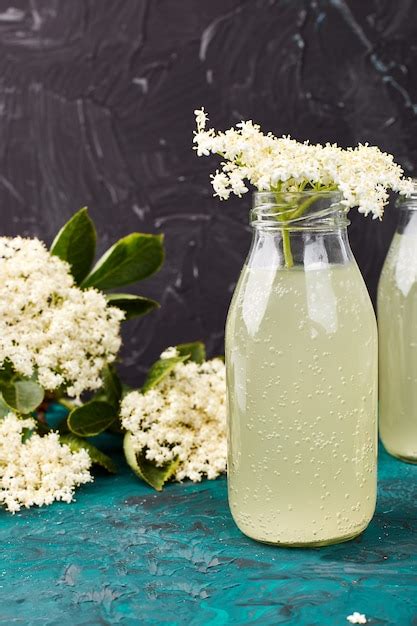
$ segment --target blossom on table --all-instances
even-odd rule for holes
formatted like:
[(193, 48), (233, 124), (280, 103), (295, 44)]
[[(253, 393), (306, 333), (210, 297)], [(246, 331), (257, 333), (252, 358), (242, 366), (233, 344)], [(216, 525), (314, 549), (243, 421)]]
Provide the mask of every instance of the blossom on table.
[(353, 614), (349, 615), (346, 619), (352, 624), (366, 624), (367, 620), (365, 615), (355, 611)]
[(50, 253), (42, 242), (36, 239), (0, 237), (0, 368), (7, 359), (18, 374), (29, 377), (36, 373), (40, 384), (49, 392), (63, 386), (69, 396), (78, 397), (83, 391), (98, 389), (102, 383), (100, 376), (104, 366), (114, 360), (121, 344), (120, 323), (125, 314), (117, 308), (109, 306), (104, 295), (95, 289), (82, 290), (76, 286), (68, 264)]
[(72, 452), (68, 446), (60, 444), (58, 433), (52, 432), (42, 437), (35, 433), (28, 432), (35, 428), (35, 419), (20, 419), (12, 413), (0, 420), (0, 504), (4, 505), (8, 511), (14, 513), (25, 507), (48, 505), (57, 500), (70, 503), (73, 499), (74, 491), (77, 486), (92, 481), (92, 477), (89, 471), (91, 460), (86, 450)]
[[(196, 482), (205, 477), (213, 479), (226, 470), (226, 396), (225, 367), (222, 359), (216, 358), (199, 364), (192, 361), (177, 364), (171, 374), (165, 378), (155, 387), (144, 393), (136, 391), (129, 393), (121, 403), (121, 419), (124, 428), (132, 434), (133, 443), (136, 453), (144, 452), (147, 459), (160, 466), (177, 458), (179, 461), (174, 477), (178, 481), (188, 478)], [(170, 358), (176, 355), (175, 349), (171, 348), (162, 353), (161, 358)]]
[(356, 206), (361, 213), (381, 218), (389, 197), (387, 192), (391, 189), (406, 195), (412, 192), (412, 182), (404, 177), (402, 168), (395, 163), (392, 155), (382, 152), (379, 148), (366, 144), (344, 150), (335, 144), (322, 145), (299, 142), (287, 136), (277, 138), (271, 133), (263, 134), (260, 126), (250, 121), (242, 122), (224, 132), (206, 128), (207, 114), (202, 110), (196, 110), (197, 131), (193, 134), (197, 156), (219, 155), (224, 159), (219, 170), (211, 177), (215, 195), (222, 199), (228, 199), (231, 193), (240, 196), (248, 191), (245, 180), (260, 191), (293, 192), (339, 190), (343, 197), (343, 203), (349, 208)]

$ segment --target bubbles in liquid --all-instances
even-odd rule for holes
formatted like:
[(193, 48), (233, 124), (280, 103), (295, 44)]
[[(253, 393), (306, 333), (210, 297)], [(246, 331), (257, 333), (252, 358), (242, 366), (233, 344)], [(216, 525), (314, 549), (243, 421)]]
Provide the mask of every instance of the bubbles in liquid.
[[(330, 540), (362, 529), (372, 516), (375, 500), (376, 382), (376, 334), (375, 321), (365, 288), (355, 265), (347, 265), (325, 270), (334, 293), (336, 327), (325, 327), (308, 317), (306, 286), (303, 271), (276, 271), (264, 315), (255, 334), (251, 336), (242, 314), (242, 297), (251, 299), (249, 280), (243, 276), (240, 286), (240, 299), (235, 297), (228, 318), (226, 341), (230, 412), (231, 462), (229, 461), (230, 506), (234, 517), (241, 529), (252, 537), (267, 541), (289, 543)], [(258, 289), (271, 281), (270, 270), (247, 270)], [(245, 410), (239, 408), (234, 391), (240, 384), (239, 376), (243, 376), (246, 393)], [(233, 353), (246, 363), (242, 371), (234, 368)], [(263, 461), (253, 466), (246, 462), (250, 454)], [(256, 430), (244, 428), (247, 423), (257, 424)], [(351, 322), (355, 316), (360, 324)], [(308, 280), (314, 280), (314, 270)], [(353, 324), (357, 332), (352, 336)]]

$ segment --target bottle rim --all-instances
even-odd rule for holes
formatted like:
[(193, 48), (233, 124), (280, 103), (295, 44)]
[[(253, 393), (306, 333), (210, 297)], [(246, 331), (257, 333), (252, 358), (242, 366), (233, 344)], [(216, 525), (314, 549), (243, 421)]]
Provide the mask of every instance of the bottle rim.
[(281, 229), (323, 229), (330, 230), (347, 227), (350, 222), (347, 218), (348, 208), (343, 202), (343, 197), (340, 191), (319, 191), (309, 190), (300, 192), (284, 192), (258, 191), (253, 193), (253, 205), (250, 215), (250, 223), (254, 227)]

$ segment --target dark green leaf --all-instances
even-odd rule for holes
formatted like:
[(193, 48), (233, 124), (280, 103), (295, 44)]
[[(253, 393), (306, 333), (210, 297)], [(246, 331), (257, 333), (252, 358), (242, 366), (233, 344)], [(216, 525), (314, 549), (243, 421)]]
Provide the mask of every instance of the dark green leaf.
[(11, 412), (11, 408), (10, 407), (5, 401), (1, 393), (0, 394), (0, 418), (4, 417), (10, 413)]
[(125, 383), (122, 383), (122, 399), (129, 393), (135, 389), (131, 386)]
[(71, 434), (60, 435), (60, 440), (62, 444), (67, 444), (71, 450), (75, 452), (81, 449), (85, 449), (88, 453), (93, 463), (99, 465), (111, 473), (117, 473), (117, 467), (111, 458), (102, 452), (87, 440), (79, 438)]
[(117, 418), (117, 410), (111, 403), (95, 400), (93, 400), (85, 404), (72, 410), (68, 417), (68, 427), (73, 434), (83, 437), (95, 436), (106, 430)]
[[(27, 428), (23, 428), (22, 433), (22, 440), (21, 438), (22, 443), (24, 443), (28, 441), (31, 437), (33, 433), (32, 429)], [(46, 432), (45, 434), (47, 434)]]
[(48, 425), (48, 424), (38, 419), (37, 421), (36, 419), (36, 432), (42, 436), (46, 435), (47, 434), (52, 430)]
[(106, 400), (111, 404), (116, 407), (118, 407), (121, 398), (122, 392), (122, 387), (121, 382), (113, 366), (107, 365), (103, 370), (102, 376), (103, 378), (103, 388)]
[(156, 386), (164, 378), (170, 374), (177, 364), (185, 361), (189, 358), (187, 354), (186, 356), (173, 357), (165, 359), (161, 359), (154, 363), (149, 370), (144, 384), (141, 391), (144, 393), (150, 389)]
[(44, 390), (37, 382), (30, 380), (23, 379), (7, 383), (0, 381), (0, 387), (3, 398), (7, 405), (18, 412), (24, 414), (32, 413), (42, 402), (44, 398)]
[(178, 458), (160, 467), (146, 459), (144, 453), (136, 454), (133, 448), (133, 442), (131, 433), (127, 432), (124, 438), (124, 449), (126, 460), (128, 464), (134, 472), (139, 477), (155, 489), (160, 492), (164, 485), (174, 474), (179, 464)]
[(9, 360), (6, 359), (3, 363), (0, 369), (0, 380), (8, 383), (15, 374), (13, 367)]
[(119, 435), (123, 434), (127, 431), (123, 428), (120, 418), (119, 418), (109, 427), (108, 432), (111, 433)]
[(203, 363), (206, 358), (206, 353), (204, 343), (197, 341), (196, 342), (186, 343), (175, 346), (180, 356), (189, 356), (189, 360), (193, 361), (199, 364)]
[(112, 294), (107, 294), (106, 298), (111, 306), (114, 306), (122, 310), (126, 313), (125, 320), (144, 315), (160, 306), (156, 301), (143, 297), (130, 294), (110, 293)]
[(86, 276), (90, 270), (95, 256), (96, 237), (96, 233), (94, 225), (88, 214), (86, 207), (79, 210), (60, 230), (52, 244), (50, 252), (70, 264), (72, 274), (76, 283), (79, 284)]
[(163, 247), (163, 236), (138, 233), (133, 233), (117, 241), (99, 260), (91, 272), (82, 283), (83, 288), (92, 286), (102, 290), (117, 288), (124, 285), (130, 284), (148, 277), (159, 269), (163, 261), (164, 254)]

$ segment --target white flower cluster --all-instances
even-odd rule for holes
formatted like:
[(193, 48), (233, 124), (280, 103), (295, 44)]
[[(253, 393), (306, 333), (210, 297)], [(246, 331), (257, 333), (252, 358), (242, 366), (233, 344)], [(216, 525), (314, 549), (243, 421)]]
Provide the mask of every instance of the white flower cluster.
[(121, 345), (120, 324), (125, 314), (117, 308), (108, 306), (104, 295), (95, 289), (81, 290), (74, 283), (68, 264), (50, 253), (42, 242), (36, 239), (12, 238), (1, 237), (0, 242), (0, 367), (8, 358), (17, 373), (30, 377), (36, 371), (40, 384), (47, 390), (51, 391), (64, 385), (68, 395), (78, 397), (83, 391), (96, 389), (101, 386), (100, 374), (105, 364), (113, 361)]
[(271, 191), (338, 190), (342, 193), (345, 205), (349, 208), (356, 206), (361, 213), (381, 218), (388, 199), (388, 189), (407, 195), (412, 192), (412, 182), (404, 177), (402, 168), (395, 163), (392, 156), (366, 144), (353, 148), (343, 149), (334, 144), (312, 145), (307, 142), (301, 143), (286, 136), (278, 138), (269, 133), (263, 134), (259, 126), (251, 121), (243, 122), (224, 132), (217, 132), (213, 129), (206, 129), (207, 116), (203, 109), (195, 111), (197, 128), (193, 138), (198, 156), (217, 154), (224, 158), (221, 168), (212, 177), (212, 184), (216, 195), (222, 199), (228, 199), (231, 193), (240, 196), (248, 191), (245, 180), (261, 191)]
[(90, 471), (91, 461), (86, 449), (72, 452), (67, 445), (60, 445), (58, 433), (51, 433), (42, 437), (34, 433), (23, 441), (26, 429), (32, 430), (35, 426), (35, 421), (31, 419), (20, 419), (11, 413), (0, 421), (0, 504), (4, 505), (8, 511), (14, 513), (25, 507), (48, 505), (57, 500), (72, 502), (75, 486), (92, 481)]
[(352, 624), (366, 624), (367, 620), (365, 615), (355, 611), (353, 614), (349, 615), (346, 619)]
[[(221, 359), (217, 358), (200, 364), (194, 362), (180, 363), (176, 365), (172, 373), (164, 379), (154, 388), (143, 394), (139, 392), (132, 392), (124, 398), (121, 408), (122, 423), (125, 429), (131, 432), (136, 453), (144, 451), (147, 458), (159, 466), (178, 458), (179, 464), (174, 477), (179, 481), (188, 478), (195, 482), (200, 481), (204, 475), (211, 480), (226, 470), (227, 443), (226, 438), (226, 401), (225, 366)], [(169, 348), (160, 358), (169, 358), (175, 355), (175, 351)]]

